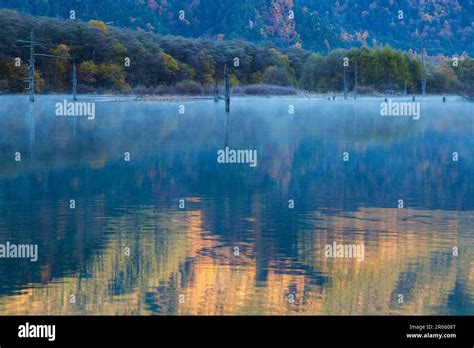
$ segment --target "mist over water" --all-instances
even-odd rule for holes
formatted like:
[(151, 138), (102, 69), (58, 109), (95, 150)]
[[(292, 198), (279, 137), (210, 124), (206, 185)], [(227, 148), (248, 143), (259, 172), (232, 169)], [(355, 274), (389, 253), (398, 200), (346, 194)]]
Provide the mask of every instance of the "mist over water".
[[(39, 96), (31, 105), (25, 96), (0, 96), (0, 242), (38, 244), (38, 262), (18, 259), (0, 259), (0, 314), (158, 314), (162, 315), (211, 314), (474, 314), (474, 104), (449, 96), (445, 104), (440, 97), (420, 98), (420, 118), (380, 116), (381, 98), (338, 100), (291, 98), (232, 98), (230, 114), (225, 114), (223, 102), (209, 100), (153, 102), (122, 101), (104, 97), (85, 98), (95, 102), (95, 119), (55, 116), (55, 105), (70, 96)], [(232, 149), (256, 149), (259, 165), (218, 163), (217, 152), (227, 146)], [(364, 260), (325, 257), (324, 247), (332, 242), (364, 245)], [(294, 105), (295, 114), (288, 114), (289, 105)], [(21, 161), (15, 161), (15, 152), (21, 153)], [(179, 105), (185, 105), (184, 115), (179, 113)], [(70, 199), (75, 199), (75, 209), (70, 209)], [(458, 247), (459, 255), (453, 256), (453, 247)], [(130, 161), (123, 160), (126, 152), (130, 153)], [(289, 209), (289, 200), (294, 200), (294, 209)], [(288, 301), (288, 295), (294, 295), (294, 304)], [(181, 198), (186, 204), (182, 210), (179, 205)], [(68, 301), (73, 293), (76, 303)], [(453, 152), (460, 157), (453, 162)]]

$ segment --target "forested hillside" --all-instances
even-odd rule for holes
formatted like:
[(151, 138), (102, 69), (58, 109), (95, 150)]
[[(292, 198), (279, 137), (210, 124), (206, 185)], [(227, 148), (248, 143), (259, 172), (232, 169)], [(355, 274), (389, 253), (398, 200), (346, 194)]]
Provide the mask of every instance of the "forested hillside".
[(242, 1), (226, 0), (124, 0), (119, 2), (112, 0), (0, 0), (0, 8), (8, 8), (43, 16), (69, 18), (71, 9), (79, 20), (99, 19), (114, 25), (158, 33), (214, 39), (244, 39), (253, 42), (272, 42), (281, 47), (294, 46), (321, 52), (337, 48), (360, 47), (366, 45), (375, 47), (387, 44), (400, 49), (417, 51), (424, 45), (430, 54), (442, 54), (447, 55), (467, 53), (472, 56), (474, 37), (474, 2), (470, 0), (381, 0), (248, 0)]
[[(343, 90), (344, 57), (348, 57), (348, 65), (345, 69), (349, 90), (353, 88), (355, 81), (355, 63), (358, 67), (358, 83), (361, 91), (403, 91), (406, 85), (408, 93), (420, 93), (421, 66), (419, 54), (394, 49), (387, 46), (379, 48), (357, 48), (332, 50), (325, 55), (294, 47), (279, 48), (271, 45), (258, 45), (247, 41), (196, 39), (160, 35), (148, 32), (116, 28), (96, 19), (86, 22), (31, 16), (8, 10), (0, 10), (0, 92), (24, 92), (28, 70), (29, 48), (17, 39), (27, 40), (33, 27), (36, 40), (40, 45), (35, 48), (37, 53), (70, 58), (66, 59), (36, 56), (37, 91), (46, 92), (70, 91), (73, 58), (78, 68), (79, 87), (81, 92), (99, 92), (108, 91), (125, 92), (138, 88), (148, 93), (164, 94), (171, 91), (170, 86), (176, 87), (177, 93), (202, 93), (203, 89), (217, 81), (222, 84), (224, 65), (228, 70), (232, 86), (260, 84), (278, 85), (319, 92), (339, 92)], [(460, 57), (459, 64), (454, 66), (451, 59), (430, 60), (427, 66), (427, 93), (465, 92), (474, 86), (474, 64), (472, 59)], [(19, 65), (16, 58), (21, 58)]]

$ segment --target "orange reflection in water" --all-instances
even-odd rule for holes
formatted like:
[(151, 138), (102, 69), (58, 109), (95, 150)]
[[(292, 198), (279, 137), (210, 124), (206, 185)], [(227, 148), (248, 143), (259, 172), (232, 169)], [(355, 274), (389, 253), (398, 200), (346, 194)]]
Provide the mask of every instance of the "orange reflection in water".
[[(107, 225), (114, 232), (105, 249), (94, 256), (86, 265), (92, 277), (67, 276), (42, 285), (33, 284), (19, 294), (0, 298), (0, 313), (5, 314), (77, 314), (142, 315), (150, 314), (209, 315), (263, 314), (274, 315), (298, 314), (433, 314), (443, 311), (458, 279), (466, 280), (468, 296), (473, 296), (474, 264), (470, 253), (474, 246), (473, 239), (465, 234), (473, 217), (472, 212), (424, 211), (406, 209), (371, 208), (338, 215), (326, 215), (316, 211), (305, 218), (308, 224), (318, 222), (318, 230), (307, 228), (297, 238), (298, 261), (304, 266), (297, 268), (291, 259), (275, 256), (269, 261), (265, 281), (257, 278), (259, 272), (255, 244), (261, 231), (255, 230), (255, 242), (240, 245), (240, 256), (234, 256), (234, 246), (227, 245), (217, 236), (204, 229), (204, 214), (201, 210), (160, 212), (149, 206), (139, 206), (132, 214), (108, 220)], [(333, 259), (324, 257), (324, 246), (333, 242), (365, 244), (365, 261), (351, 259)], [(148, 229), (160, 220), (160, 233), (151, 233)], [(459, 246), (459, 257), (451, 257), (453, 246)], [(326, 281), (320, 283), (312, 281), (316, 272)], [(140, 230), (130, 234), (137, 216)], [(404, 304), (398, 303), (398, 294), (404, 294)], [(295, 294), (295, 303), (290, 303), (288, 299), (289, 294)], [(126, 257), (124, 247), (130, 247), (131, 255)], [(70, 295), (75, 295), (76, 303), (70, 303)]]

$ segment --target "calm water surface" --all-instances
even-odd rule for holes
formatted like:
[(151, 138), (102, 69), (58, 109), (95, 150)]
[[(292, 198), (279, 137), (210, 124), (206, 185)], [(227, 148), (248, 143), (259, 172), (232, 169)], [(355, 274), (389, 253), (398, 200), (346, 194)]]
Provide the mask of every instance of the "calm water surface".
[[(32, 106), (25, 96), (1, 96), (0, 107), (0, 243), (38, 243), (39, 260), (0, 259), (0, 314), (144, 314), (177, 315), (200, 314), (474, 314), (474, 104), (450, 98), (443, 104), (440, 97), (423, 100), (420, 120), (379, 116), (381, 99), (337, 101), (278, 98), (232, 98), (230, 116), (225, 116), (223, 103), (210, 100), (171, 102), (112, 101), (96, 97), (96, 119), (56, 117), (54, 104), (70, 96), (39, 96)], [(217, 163), (217, 151), (227, 146), (232, 149), (257, 149), (259, 165)], [(365, 245), (365, 260), (324, 257), (324, 247), (332, 242)], [(76, 209), (69, 209), (70, 199), (76, 199)], [(295, 107), (295, 115), (288, 115), (289, 104)], [(131, 161), (124, 161), (124, 152), (130, 152)], [(397, 208), (399, 198), (404, 200), (404, 209)], [(185, 114), (179, 114), (179, 104), (185, 105)], [(21, 161), (15, 161), (15, 152), (21, 152)], [(185, 200), (185, 209), (179, 208), (179, 199)], [(458, 162), (452, 160), (453, 151), (459, 154)], [(290, 199), (294, 200), (294, 210), (287, 207)], [(349, 161), (343, 161), (343, 152), (348, 152)], [(70, 295), (75, 295), (76, 303), (70, 303)], [(457, 246), (459, 255), (452, 255)]]

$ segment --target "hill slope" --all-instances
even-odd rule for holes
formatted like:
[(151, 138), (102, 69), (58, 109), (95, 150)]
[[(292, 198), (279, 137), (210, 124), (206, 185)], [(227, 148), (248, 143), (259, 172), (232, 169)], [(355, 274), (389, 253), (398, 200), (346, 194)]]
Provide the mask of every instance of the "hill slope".
[(85, 21), (92, 19), (99, 19), (120, 26), (166, 34), (217, 39), (230, 39), (241, 38), (255, 42), (263, 42), (270, 41), (279, 46), (300, 46), (304, 48), (318, 51), (364, 45), (373, 46), (388, 44), (395, 48), (419, 50), (424, 42), (429, 54), (450, 54), (466, 52), (471, 55), (474, 51), (474, 2), (470, 0), (402, 0), (398, 1), (350, 0), (191, 0), (0, 0), (0, 7), (14, 9), (35, 15), (68, 18), (71, 10), (75, 11), (77, 19)]

